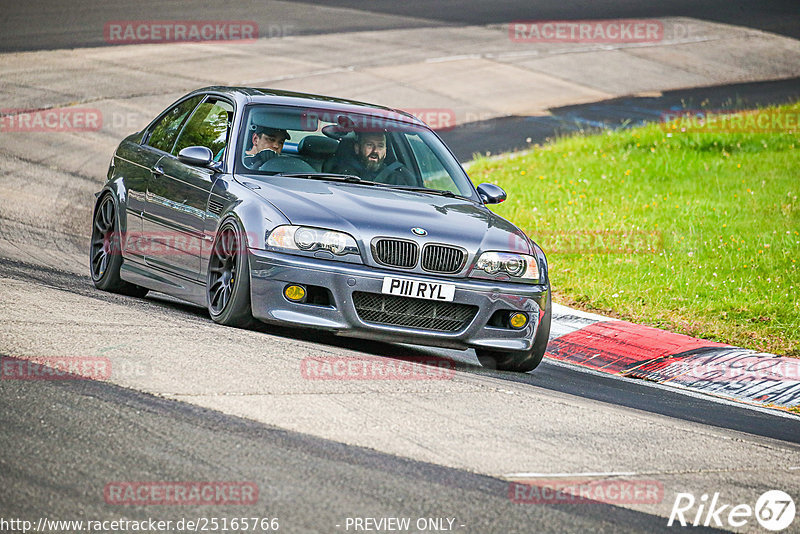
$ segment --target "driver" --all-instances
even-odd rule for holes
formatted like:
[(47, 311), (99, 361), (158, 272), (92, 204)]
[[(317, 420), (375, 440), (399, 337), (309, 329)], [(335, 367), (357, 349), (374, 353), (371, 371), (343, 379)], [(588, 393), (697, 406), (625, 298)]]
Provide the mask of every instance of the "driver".
[(353, 157), (347, 157), (336, 166), (336, 172), (344, 174), (352, 174), (360, 177), (365, 180), (373, 181), (395, 185), (414, 185), (413, 178), (405, 167), (397, 161), (387, 165), (385, 161), (387, 154), (387, 138), (385, 132), (356, 132), (356, 138), (353, 146), (354, 152)]
[(244, 163), (249, 169), (257, 170), (266, 162), (280, 154), (282, 150), (284, 142), (290, 139), (289, 133), (284, 129), (274, 128), (255, 124), (252, 136), (252, 148), (245, 152)]

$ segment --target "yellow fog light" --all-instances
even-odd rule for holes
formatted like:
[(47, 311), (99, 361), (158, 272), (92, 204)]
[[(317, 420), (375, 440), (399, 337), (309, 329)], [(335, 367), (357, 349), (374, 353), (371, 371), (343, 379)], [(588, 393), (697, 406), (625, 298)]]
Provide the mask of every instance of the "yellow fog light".
[(290, 285), (285, 288), (284, 293), (287, 299), (291, 300), (296, 302), (301, 301), (305, 298), (306, 293), (305, 289), (301, 286), (295, 285)]
[(517, 312), (512, 314), (509, 318), (509, 323), (511, 327), (516, 328), (522, 328), (528, 323), (528, 318), (526, 314)]

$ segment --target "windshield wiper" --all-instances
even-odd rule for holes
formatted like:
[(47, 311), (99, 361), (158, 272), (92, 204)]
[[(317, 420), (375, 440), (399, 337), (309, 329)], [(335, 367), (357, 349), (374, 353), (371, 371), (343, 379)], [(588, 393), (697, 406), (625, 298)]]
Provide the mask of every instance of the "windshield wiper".
[(353, 175), (330, 173), (278, 173), (277, 176), (303, 178), (325, 180), (340, 181), (354, 183), (365, 183), (357, 176)]
[(451, 191), (447, 190), (431, 189), (432, 188), (409, 186), (389, 186), (390, 188), (395, 189), (406, 191), (418, 192), (431, 194), (443, 196), (452, 198), (459, 197), (464, 198), (459, 195), (457, 195)]

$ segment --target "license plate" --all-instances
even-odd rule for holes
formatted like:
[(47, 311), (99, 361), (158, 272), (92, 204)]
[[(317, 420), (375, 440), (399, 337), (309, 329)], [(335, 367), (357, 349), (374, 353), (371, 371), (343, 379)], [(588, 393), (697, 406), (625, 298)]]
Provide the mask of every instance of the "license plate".
[(384, 277), (382, 289), (382, 293), (386, 294), (431, 300), (446, 301), (452, 301), (455, 293), (455, 285), (410, 279), (389, 277)]

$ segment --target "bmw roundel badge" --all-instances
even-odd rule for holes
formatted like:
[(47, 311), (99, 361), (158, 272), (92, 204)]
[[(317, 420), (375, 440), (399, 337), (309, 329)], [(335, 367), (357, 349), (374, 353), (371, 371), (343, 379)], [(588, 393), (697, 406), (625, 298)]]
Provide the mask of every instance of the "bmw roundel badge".
[(412, 233), (413, 233), (418, 236), (426, 236), (428, 232), (424, 229), (419, 227), (415, 227), (411, 229)]

